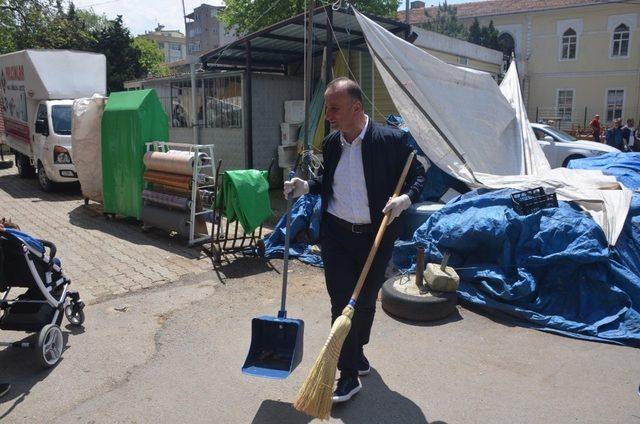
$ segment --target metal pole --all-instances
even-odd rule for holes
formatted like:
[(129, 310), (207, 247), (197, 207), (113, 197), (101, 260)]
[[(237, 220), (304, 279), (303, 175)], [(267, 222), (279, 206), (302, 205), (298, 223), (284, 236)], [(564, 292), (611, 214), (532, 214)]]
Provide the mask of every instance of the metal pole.
[(246, 41), (246, 57), (245, 88), (245, 101), (246, 109), (245, 114), (246, 120), (243, 124), (245, 129), (245, 165), (247, 169), (253, 169), (253, 150), (252, 127), (252, 75), (253, 71), (252, 66), (251, 41)]
[(185, 28), (185, 39), (187, 46), (187, 61), (189, 62), (190, 70), (191, 92), (191, 122), (193, 130), (193, 144), (195, 145), (199, 144), (198, 141), (198, 127), (197, 122), (196, 99), (195, 68), (195, 60), (197, 60), (194, 56), (190, 54), (189, 43), (189, 36), (187, 26), (187, 20), (185, 7), (184, 0), (182, 0), (183, 16)]
[(409, 14), (410, 6), (410, 2), (411, 1), (407, 0), (405, 2), (405, 22), (407, 25), (410, 24)]
[[(326, 84), (329, 84), (334, 77), (333, 72), (333, 34), (332, 30), (333, 16), (333, 12), (332, 8), (327, 8), (326, 50), (326, 59), (325, 78)], [(330, 126), (329, 122), (325, 120), (324, 125), (325, 123), (324, 136), (328, 135), (330, 131)]]
[[(315, 0), (308, 0), (305, 55), (304, 84), (304, 106), (305, 110), (304, 129), (304, 149), (308, 150), (310, 145), (309, 138), (310, 137), (309, 130), (310, 126), (309, 119), (312, 80), (313, 76), (311, 75), (313, 55), (312, 50), (313, 24), (313, 12), (315, 8)], [(310, 177), (307, 174), (307, 164), (303, 160), (302, 178), (306, 179)], [(308, 157), (306, 154), (304, 158)]]

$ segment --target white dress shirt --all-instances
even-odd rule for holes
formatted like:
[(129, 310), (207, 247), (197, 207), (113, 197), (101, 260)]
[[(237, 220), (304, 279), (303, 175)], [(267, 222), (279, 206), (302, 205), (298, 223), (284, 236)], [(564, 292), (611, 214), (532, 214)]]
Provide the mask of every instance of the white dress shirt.
[(369, 117), (365, 114), (366, 120), (365, 125), (360, 134), (351, 143), (347, 142), (342, 132), (340, 136), (342, 151), (333, 179), (333, 192), (326, 210), (333, 215), (355, 224), (371, 224), (371, 219), (366, 184), (364, 174), (362, 156), (362, 144), (369, 122)]

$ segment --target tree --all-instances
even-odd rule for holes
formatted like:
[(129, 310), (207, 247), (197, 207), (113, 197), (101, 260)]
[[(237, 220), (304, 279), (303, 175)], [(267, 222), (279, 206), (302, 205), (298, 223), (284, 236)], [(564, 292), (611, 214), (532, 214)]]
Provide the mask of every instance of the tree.
[(499, 32), (495, 29), (492, 19), (488, 26), (484, 26), (481, 28), (481, 32), (480, 43), (475, 43), (488, 48), (500, 50), (498, 39)]
[(83, 25), (86, 30), (94, 34), (104, 29), (110, 25), (110, 21), (104, 14), (100, 15), (96, 14), (92, 9), (88, 10), (81, 9), (74, 12)]
[(55, 6), (55, 13), (43, 30), (39, 41), (40, 47), (55, 49), (67, 49), (83, 51), (91, 51), (95, 49), (96, 41), (94, 34), (87, 30), (85, 25), (76, 12), (74, 4), (70, 2), (66, 14), (63, 9), (62, 3), (58, 0)]
[[(232, 28), (237, 35), (244, 35), (304, 12), (306, 0), (225, 0), (226, 7), (220, 18), (226, 25), (228, 29)], [(382, 16), (395, 16), (400, 0), (368, 0), (366, 1), (358, 2), (357, 7), (359, 11)]]
[(122, 15), (118, 15), (116, 19), (110, 22), (108, 26), (99, 31), (96, 35), (97, 41), (96, 50), (106, 56), (107, 62), (107, 87), (109, 92), (123, 90), (125, 81), (136, 79), (143, 76), (143, 71), (140, 62), (141, 52), (134, 47), (132, 38), (128, 29), (123, 26)]
[(467, 40), (468, 41), (475, 44), (480, 44), (482, 39), (481, 27), (477, 18), (474, 18), (474, 20), (472, 24), (469, 28), (469, 34)]
[(133, 40), (133, 45), (140, 53), (140, 66), (143, 73), (146, 76), (160, 77), (169, 75), (169, 70), (164, 61), (164, 55), (162, 51), (155, 42), (145, 38), (138, 37)]
[(492, 49), (501, 50), (498, 40), (499, 33), (491, 20), (488, 26), (481, 26), (476, 17), (468, 28), (457, 20), (457, 8), (448, 4), (445, 0), (444, 3), (438, 5), (435, 16), (431, 16), (426, 8), (425, 13), (428, 19), (425, 23), (420, 26), (425, 29), (463, 40)]
[(427, 21), (419, 26), (425, 29), (455, 38), (466, 40), (467, 39), (469, 30), (465, 26), (457, 20), (457, 7), (448, 4), (445, 0), (443, 3), (438, 5), (435, 16), (431, 16), (428, 11), (428, 8), (425, 8), (425, 14), (427, 17)]
[(1, 37), (5, 39), (10, 39), (10, 42), (2, 42), (8, 49), (5, 53), (10, 51), (19, 50), (27, 48), (40, 47), (40, 42), (43, 30), (47, 27), (52, 11), (52, 3), (48, 0), (0, 0), (0, 11), (2, 11), (3, 20), (9, 21), (8, 25), (2, 29), (2, 33)]
[(66, 0), (0, 0), (0, 55), (18, 50), (38, 48), (65, 49), (103, 53), (107, 60), (107, 87), (110, 92), (122, 90), (124, 81), (140, 78), (147, 75), (166, 75), (169, 71), (163, 63), (162, 54), (155, 45), (149, 46), (142, 41), (135, 45), (128, 29), (123, 24), (121, 15), (111, 22), (103, 15), (97, 15), (93, 11), (77, 10), (72, 2), (66, 3)]
[(54, 3), (50, 0), (0, 0), (0, 22), (2, 29), (0, 33), (0, 54), (30, 48), (39, 48), (87, 50), (93, 50), (95, 46), (95, 39), (91, 30), (85, 23), (85, 19), (90, 16), (93, 12), (77, 11), (73, 3), (69, 3), (67, 12), (64, 11), (64, 4), (59, 0)]

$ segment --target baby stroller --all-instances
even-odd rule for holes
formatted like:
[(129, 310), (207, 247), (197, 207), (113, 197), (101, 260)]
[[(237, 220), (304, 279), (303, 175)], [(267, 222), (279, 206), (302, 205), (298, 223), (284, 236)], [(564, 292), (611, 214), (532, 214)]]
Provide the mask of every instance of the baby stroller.
[[(6, 229), (0, 232), (0, 330), (24, 331), (30, 333), (38, 333), (38, 337), (31, 342), (18, 342), (11, 344), (16, 347), (35, 349), (38, 362), (44, 367), (51, 367), (58, 363), (62, 354), (65, 342), (60, 327), (63, 311), (70, 323), (79, 326), (83, 324), (85, 318), (83, 310), (84, 304), (77, 292), (67, 291), (71, 281), (65, 276), (61, 268), (60, 260), (56, 258), (56, 246), (48, 241), (35, 239), (25, 233), (12, 229)], [(8, 298), (12, 288), (27, 288), (25, 292), (12, 299)]]

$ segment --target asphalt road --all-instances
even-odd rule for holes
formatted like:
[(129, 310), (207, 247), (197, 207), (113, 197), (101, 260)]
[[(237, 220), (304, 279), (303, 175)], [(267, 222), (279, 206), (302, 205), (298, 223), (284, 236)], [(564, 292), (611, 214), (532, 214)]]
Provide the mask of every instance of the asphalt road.
[[(281, 260), (264, 263), (252, 258), (239, 258), (214, 278), (209, 274), (194, 275), (169, 284), (87, 306), (87, 322), (83, 331), (64, 330), (68, 340), (62, 361), (53, 370), (39, 371), (28, 350), (0, 348), (0, 379), (13, 383), (13, 390), (0, 401), (0, 420), (4, 423), (185, 423), (307, 423), (313, 421), (291, 408), (292, 401), (329, 332), (328, 299), (324, 291), (321, 271), (295, 262), (291, 269), (288, 316), (305, 320), (304, 360), (287, 380), (277, 381), (247, 377), (239, 372), (250, 342), (250, 320), (255, 316), (278, 312)], [(427, 325), (415, 325), (395, 320), (379, 309), (367, 354), (373, 366), (372, 374), (362, 379), (364, 388), (350, 403), (334, 408), (330, 422), (365, 423), (640, 423), (640, 350), (566, 338), (496, 321), (460, 307), (457, 313), (445, 321)], [(0, 341), (18, 341), (25, 335), (3, 331)]]

